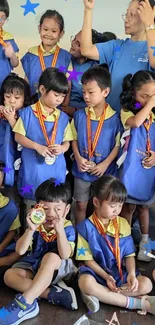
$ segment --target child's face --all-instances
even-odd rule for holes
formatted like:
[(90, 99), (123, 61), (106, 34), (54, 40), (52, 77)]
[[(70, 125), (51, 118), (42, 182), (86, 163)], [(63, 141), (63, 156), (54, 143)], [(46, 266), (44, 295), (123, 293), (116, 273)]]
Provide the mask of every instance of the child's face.
[(79, 32), (79, 33), (75, 35), (76, 36), (71, 38), (71, 43), (70, 54), (74, 56), (76, 59), (77, 57), (77, 59), (82, 57), (81, 50), (81, 32)]
[(4, 12), (2, 11), (0, 11), (0, 30), (2, 28), (7, 19), (7, 18)]
[(23, 108), (24, 104), (24, 95), (14, 90), (13, 93), (5, 93), (4, 96), (4, 106), (13, 108), (17, 111), (22, 108)]
[(101, 90), (96, 81), (91, 81), (84, 85), (83, 86), (83, 96), (86, 103), (88, 107), (94, 107), (103, 103), (103, 104), (105, 103), (105, 99), (109, 93), (110, 91), (110, 89), (108, 88)]
[(94, 205), (96, 209), (97, 209), (99, 214), (101, 218), (106, 219), (112, 220), (113, 219), (118, 216), (119, 216), (123, 206), (123, 203), (117, 202), (106, 201), (106, 200), (101, 203), (100, 202), (95, 196), (93, 199), (93, 201)]
[(148, 83), (147, 83), (142, 86), (141, 87), (137, 92), (136, 90), (136, 101), (138, 101), (141, 105), (143, 107), (146, 105), (150, 98), (151, 97), (154, 95), (155, 95), (155, 82), (153, 81)]
[(44, 46), (47, 46), (52, 48), (56, 45), (63, 35), (64, 34), (63, 30), (61, 33), (60, 30), (60, 26), (56, 21), (55, 19), (51, 18), (45, 18), (41, 26), (39, 26), (39, 31), (41, 40)]
[(46, 221), (45, 225), (49, 228), (53, 228), (53, 219), (57, 218), (58, 216), (63, 219), (65, 220), (66, 217), (70, 209), (70, 205), (65, 205), (67, 204), (60, 200), (57, 202), (47, 202), (41, 201), (38, 203), (43, 204), (43, 209), (45, 210), (46, 216)]
[(64, 100), (64, 99), (66, 96), (65, 94), (54, 92), (56, 91), (52, 91), (52, 90), (47, 93), (46, 92), (46, 88), (45, 90), (44, 86), (40, 86), (39, 90), (41, 94), (41, 98), (42, 98), (45, 105), (50, 108), (54, 108), (59, 106)]

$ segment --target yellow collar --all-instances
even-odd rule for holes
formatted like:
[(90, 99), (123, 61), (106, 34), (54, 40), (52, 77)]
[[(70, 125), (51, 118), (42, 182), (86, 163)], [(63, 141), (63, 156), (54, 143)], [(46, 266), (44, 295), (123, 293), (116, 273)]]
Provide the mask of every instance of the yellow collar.
[[(86, 107), (85, 110), (87, 116), (88, 114), (88, 109), (91, 113), (91, 120), (99, 121), (100, 120), (100, 116), (98, 117), (97, 118), (93, 107)], [(110, 105), (108, 105), (106, 111), (105, 120), (110, 118), (111, 117), (115, 114), (116, 114), (116, 111), (113, 110)]]
[(57, 45), (54, 46), (51, 50), (47, 52), (44, 48), (41, 42), (40, 47), (43, 53), (43, 55), (49, 55), (50, 53), (50, 55), (55, 53)]
[[(40, 99), (39, 101), (41, 106), (41, 110), (44, 117), (49, 120), (49, 121), (54, 119), (59, 118), (60, 114), (60, 110), (56, 108), (53, 108), (54, 110), (52, 114), (51, 114), (45, 110), (45, 109)], [(31, 106), (35, 114), (36, 110), (36, 106), (35, 104)]]
[(0, 193), (0, 208), (2, 208), (6, 206), (9, 202), (9, 198), (4, 196)]

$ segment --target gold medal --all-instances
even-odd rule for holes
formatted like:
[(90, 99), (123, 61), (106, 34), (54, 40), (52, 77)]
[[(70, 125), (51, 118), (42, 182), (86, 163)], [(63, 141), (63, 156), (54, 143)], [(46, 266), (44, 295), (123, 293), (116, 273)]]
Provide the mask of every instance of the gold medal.
[(88, 164), (89, 168), (87, 172), (90, 173), (92, 169), (96, 166), (95, 162), (91, 161), (88, 161), (87, 166)]
[(150, 166), (151, 167), (147, 166), (144, 165), (145, 161), (148, 157), (149, 156), (145, 157), (142, 161), (142, 164), (143, 168), (148, 169), (153, 168)]
[(35, 224), (40, 224), (44, 222), (46, 218), (46, 215), (44, 209), (41, 207), (40, 207), (36, 208), (36, 209), (32, 211), (31, 217), (31, 221)]
[(45, 161), (47, 165), (53, 165), (54, 164), (56, 160), (56, 156), (54, 155), (51, 156), (47, 155), (45, 157)]

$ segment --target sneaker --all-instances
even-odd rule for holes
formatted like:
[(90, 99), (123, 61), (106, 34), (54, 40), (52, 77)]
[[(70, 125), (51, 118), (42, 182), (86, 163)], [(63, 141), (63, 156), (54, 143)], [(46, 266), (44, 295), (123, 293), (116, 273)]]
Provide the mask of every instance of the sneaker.
[(74, 290), (70, 287), (69, 287), (62, 281), (61, 280), (58, 284), (50, 286), (52, 287), (48, 296), (48, 301), (54, 305), (62, 306), (68, 309), (74, 310), (78, 308), (76, 296)]
[(0, 325), (17, 325), (21, 323), (26, 320), (30, 319), (38, 315), (39, 311), (39, 307), (37, 301), (35, 300), (32, 305), (27, 304), (25, 299), (21, 294), (17, 294), (12, 302), (5, 307), (4, 307), (0, 309)]
[(149, 262), (151, 261), (151, 257), (147, 256), (146, 252), (147, 250), (147, 253), (152, 253), (151, 246), (150, 248), (149, 242), (150, 241), (146, 242), (141, 241), (140, 244), (139, 248), (139, 252), (137, 258), (140, 261)]
[(97, 312), (99, 310), (100, 306), (99, 301), (96, 297), (84, 294), (82, 291), (81, 294), (82, 299), (86, 305), (89, 311), (93, 313)]

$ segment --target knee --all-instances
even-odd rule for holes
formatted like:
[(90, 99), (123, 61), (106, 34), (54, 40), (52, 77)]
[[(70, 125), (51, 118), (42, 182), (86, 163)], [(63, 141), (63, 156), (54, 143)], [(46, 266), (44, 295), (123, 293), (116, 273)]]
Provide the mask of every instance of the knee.
[(145, 277), (142, 277), (139, 287), (139, 294), (142, 295), (147, 294), (151, 292), (153, 287), (152, 283), (150, 279), (144, 276)]
[(79, 280), (78, 283), (80, 290), (86, 294), (91, 295), (93, 295), (94, 281), (93, 277), (91, 275), (85, 274), (83, 275), (81, 275)]
[(148, 206), (138, 206), (138, 208), (139, 214), (144, 215), (147, 211), (148, 213)]
[(125, 210), (128, 212), (126, 213), (133, 214), (136, 208), (136, 205), (134, 204), (126, 204), (125, 206)]
[[(61, 264), (61, 260), (59, 256), (57, 254), (53, 253), (49, 253), (45, 254), (42, 260), (40, 268), (50, 267), (49, 268), (49, 270), (54, 268), (54, 269), (58, 269), (59, 268)], [(53, 265), (53, 268), (52, 267)]]
[(9, 269), (5, 272), (4, 277), (4, 283), (8, 286), (10, 286), (11, 282), (12, 284), (13, 274), (13, 269)]

